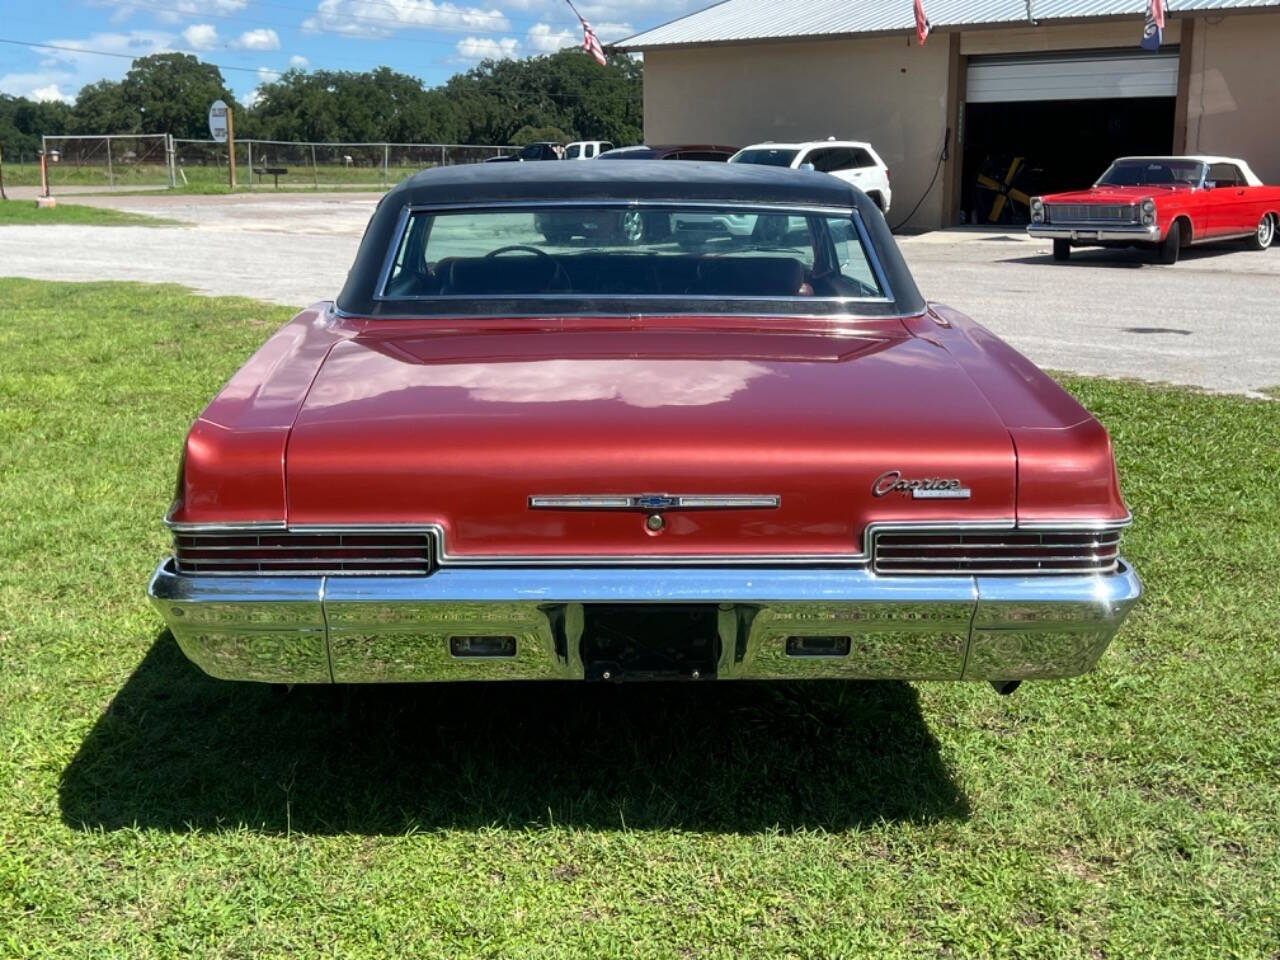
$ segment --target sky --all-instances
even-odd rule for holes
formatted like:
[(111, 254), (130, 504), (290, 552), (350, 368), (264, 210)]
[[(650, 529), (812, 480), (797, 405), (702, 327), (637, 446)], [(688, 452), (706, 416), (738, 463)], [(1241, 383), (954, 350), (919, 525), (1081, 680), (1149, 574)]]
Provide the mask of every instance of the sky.
[[(61, 99), (71, 102), (84, 84), (123, 77), (134, 57), (165, 51), (183, 51), (218, 65), (238, 100), (252, 102), (255, 87), (291, 67), (364, 71), (384, 64), (434, 85), (486, 58), (530, 56), (581, 44), (581, 28), (565, 0), (475, 0), (475, 4), (440, 0), (0, 0), (0, 92), (42, 100)], [(709, 4), (711, 0), (574, 0), (603, 42), (611, 42)]]

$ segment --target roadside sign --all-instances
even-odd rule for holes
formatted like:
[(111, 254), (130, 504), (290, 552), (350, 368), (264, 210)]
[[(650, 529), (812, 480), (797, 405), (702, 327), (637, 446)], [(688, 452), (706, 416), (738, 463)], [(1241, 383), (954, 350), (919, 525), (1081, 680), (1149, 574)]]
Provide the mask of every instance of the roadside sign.
[(219, 99), (213, 102), (210, 108), (208, 118), (209, 128), (212, 139), (221, 143), (228, 140), (227, 120), (228, 109), (225, 102)]

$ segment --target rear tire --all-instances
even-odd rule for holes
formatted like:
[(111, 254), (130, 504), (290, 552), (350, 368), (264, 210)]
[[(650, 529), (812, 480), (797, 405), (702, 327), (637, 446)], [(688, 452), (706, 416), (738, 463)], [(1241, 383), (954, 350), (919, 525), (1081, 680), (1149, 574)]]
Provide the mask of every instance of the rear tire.
[(1176, 264), (1179, 258), (1182, 244), (1182, 226), (1180, 221), (1174, 221), (1170, 226), (1168, 231), (1158, 248), (1158, 259), (1162, 264), (1171, 265)]
[(1260, 251), (1266, 250), (1274, 242), (1276, 229), (1276, 217), (1269, 213), (1264, 213), (1253, 236), (1246, 242), (1248, 247), (1253, 250)]
[(1070, 260), (1071, 250), (1070, 240), (1058, 238), (1053, 239), (1053, 260), (1060, 262), (1064, 262)]

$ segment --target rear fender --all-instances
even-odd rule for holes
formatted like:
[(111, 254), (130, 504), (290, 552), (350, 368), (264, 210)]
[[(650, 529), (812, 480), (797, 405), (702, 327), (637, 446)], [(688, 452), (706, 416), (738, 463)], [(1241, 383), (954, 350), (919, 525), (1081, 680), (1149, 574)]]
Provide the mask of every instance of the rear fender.
[(933, 303), (925, 313), (904, 321), (911, 333), (944, 347), (966, 372), (1007, 427), (1016, 450), (1018, 469), (1016, 512), (1019, 522), (1046, 520), (1117, 521), (1129, 517), (1120, 491), (1110, 439), (1104, 427), (1060, 385), (993, 333), (957, 310)]

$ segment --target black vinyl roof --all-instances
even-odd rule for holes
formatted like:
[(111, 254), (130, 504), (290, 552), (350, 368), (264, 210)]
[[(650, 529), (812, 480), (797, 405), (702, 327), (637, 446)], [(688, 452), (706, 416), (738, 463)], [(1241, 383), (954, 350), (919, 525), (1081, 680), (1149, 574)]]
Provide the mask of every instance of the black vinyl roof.
[(604, 165), (593, 160), (524, 162), (511, 164), (467, 164), (427, 169), (403, 181), (386, 196), (386, 206), (556, 200), (563, 199), (714, 201), (853, 208), (857, 191), (842, 181), (819, 173), (758, 165), (692, 161), (664, 164), (650, 162), (617, 160)]

